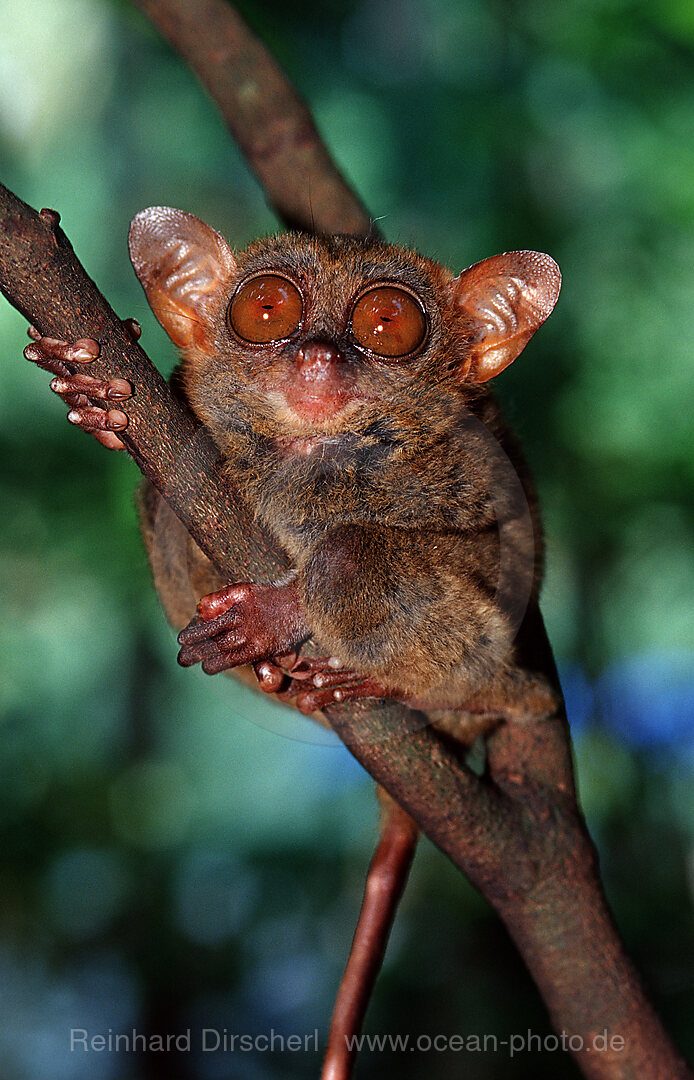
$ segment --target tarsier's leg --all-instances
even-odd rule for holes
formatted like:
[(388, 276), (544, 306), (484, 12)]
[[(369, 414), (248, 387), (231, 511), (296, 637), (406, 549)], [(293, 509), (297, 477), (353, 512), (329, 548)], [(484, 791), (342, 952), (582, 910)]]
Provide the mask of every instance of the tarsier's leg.
[(435, 695), (418, 698), (386, 685), (373, 676), (343, 668), (337, 657), (304, 657), (297, 655), (300, 646), (311, 634), (296, 586), (292, 583), (281, 585), (237, 583), (202, 598), (198, 605), (199, 614), (179, 635), (179, 662), (183, 667), (200, 663), (207, 675), (245, 664), (253, 664), (262, 690), (294, 705), (302, 712), (310, 714), (338, 703), (362, 699), (392, 698), (426, 711), (448, 710), (473, 714), (495, 721), (523, 719), (552, 714), (557, 699), (545, 681), (514, 668), (498, 672), (481, 691), (457, 693), (455, 686), (442, 688), (440, 701)]
[[(116, 433), (126, 428), (129, 419), (121, 409), (107, 407), (114, 403), (128, 399), (133, 391), (128, 380), (118, 378), (103, 380), (81, 372), (72, 372), (69, 365), (88, 365), (101, 354), (99, 344), (92, 338), (83, 338), (70, 342), (42, 336), (31, 326), (28, 331), (34, 342), (25, 348), (24, 357), (54, 375), (49, 387), (69, 406), (68, 421), (94, 436), (103, 445), (110, 449), (124, 449), (124, 444)], [(126, 320), (124, 324), (134, 341), (140, 336), (139, 324), (134, 320)], [(103, 407), (94, 405), (92, 401), (103, 402)]]
[(381, 966), (391, 928), (414, 855), (418, 834), (417, 827), (404, 810), (386, 796), (380, 839), (368, 870), (362, 906), (349, 957), (340, 985), (332, 1017), (325, 1060), (320, 1080), (348, 1080), (356, 1053), (352, 1038), (359, 1035), (374, 984)]

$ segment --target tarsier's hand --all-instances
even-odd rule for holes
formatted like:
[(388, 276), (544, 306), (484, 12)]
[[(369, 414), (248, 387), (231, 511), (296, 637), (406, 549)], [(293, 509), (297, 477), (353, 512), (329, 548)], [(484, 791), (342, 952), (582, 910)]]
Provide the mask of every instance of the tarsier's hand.
[[(68, 365), (88, 365), (100, 355), (99, 343), (91, 338), (81, 338), (71, 342), (41, 336), (33, 326), (27, 330), (34, 343), (24, 349), (24, 357), (54, 375), (49, 387), (70, 407), (68, 421), (93, 436), (108, 449), (124, 449), (124, 444), (116, 433), (125, 429), (128, 423), (127, 415), (120, 409), (107, 407), (112, 403), (128, 399), (132, 393), (131, 383), (121, 378), (103, 380), (82, 372), (72, 373)], [(130, 318), (124, 324), (133, 340), (137, 340), (141, 333), (139, 324)], [(103, 407), (91, 404), (93, 400), (105, 403)]]
[(310, 634), (296, 587), (292, 584), (280, 585), (237, 583), (202, 598), (198, 605), (198, 614), (177, 638), (181, 647), (178, 659), (182, 667), (200, 663), (205, 674), (214, 674), (239, 665), (253, 664), (261, 689), (292, 702), (302, 711), (310, 713), (336, 702), (361, 697), (381, 697), (387, 694), (381, 685), (355, 672), (343, 670), (338, 659), (330, 657), (300, 659), (297, 651)]
[(236, 583), (203, 597), (198, 604), (198, 614), (178, 636), (181, 649), (177, 660), (183, 667), (200, 663), (206, 674), (213, 674), (236, 666), (253, 663), (292, 653), (310, 634), (296, 589), (292, 583), (284, 585)]

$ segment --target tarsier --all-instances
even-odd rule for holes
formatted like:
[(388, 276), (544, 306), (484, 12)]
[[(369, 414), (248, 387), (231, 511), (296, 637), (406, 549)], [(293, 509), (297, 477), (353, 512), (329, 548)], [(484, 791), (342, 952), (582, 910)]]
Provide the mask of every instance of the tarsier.
[[(394, 698), (425, 712), (430, 721), (466, 744), (498, 723), (529, 722), (554, 710), (554, 693), (541, 677), (521, 666), (514, 652), (519, 603), (535, 604), (540, 578), (540, 530), (531, 480), (487, 383), (514, 360), (555, 306), (562, 277), (550, 256), (525, 250), (493, 256), (455, 276), (438, 264), (395, 245), (343, 236), (284, 234), (260, 240), (236, 254), (218, 233), (193, 216), (168, 208), (149, 208), (136, 216), (130, 230), (130, 256), (153, 311), (183, 356), (173, 382), (218, 445), (230, 485), (289, 557), (292, 569), (282, 581), (225, 583), (150, 487), (141, 496), (143, 528), (156, 585), (169, 618), (179, 631), (181, 665), (199, 664), (210, 675), (230, 668), (308, 714), (356, 698)], [(51, 386), (71, 407), (69, 418), (111, 448), (120, 448), (131, 387), (124, 379), (98, 380), (75, 368), (89, 363), (100, 351), (92, 338), (67, 343), (37, 336), (25, 355), (55, 374)], [(323, 1076), (346, 1076), (348, 1067), (335, 1050)], [(319, 643), (323, 656), (301, 656), (308, 639)], [(343, 1001), (361, 992), (342, 987)]]

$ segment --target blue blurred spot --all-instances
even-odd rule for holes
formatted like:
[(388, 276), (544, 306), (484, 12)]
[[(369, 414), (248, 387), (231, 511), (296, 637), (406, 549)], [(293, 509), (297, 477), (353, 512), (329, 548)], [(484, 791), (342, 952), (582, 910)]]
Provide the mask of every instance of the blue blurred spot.
[(127, 1063), (111, 1052), (91, 1052), (79, 1041), (81, 1032), (92, 1035), (132, 1030), (141, 1009), (140, 993), (135, 974), (119, 954), (100, 950), (83, 954), (77, 963), (57, 971), (54, 964), (30, 945), (19, 954), (0, 946), (0, 1010), (4, 1019), (0, 1029), (0, 1060), (3, 1077), (25, 1080), (92, 1080), (96, 1075), (101, 1080), (116, 1080), (127, 1071)]
[(178, 864), (174, 889), (174, 908), (177, 921), (182, 931), (196, 943), (213, 947), (237, 934), (252, 911), (257, 895), (257, 881), (249, 867), (221, 850), (199, 847), (186, 854)]
[(601, 715), (606, 726), (634, 746), (655, 748), (686, 744), (694, 740), (694, 654), (687, 652), (654, 651), (630, 657), (614, 664), (605, 671), (598, 681), (596, 692)]
[(366, 783), (367, 775), (363, 767), (353, 756), (345, 746), (340, 744), (334, 747), (321, 748), (321, 752), (312, 756), (310, 766), (314, 773), (319, 775), (320, 782), (330, 786), (332, 790), (337, 791), (347, 790), (351, 788)]
[(564, 696), (568, 720), (573, 734), (583, 730), (594, 713), (595, 702), (593, 688), (582, 669), (576, 665), (568, 664), (559, 668), (560, 681)]

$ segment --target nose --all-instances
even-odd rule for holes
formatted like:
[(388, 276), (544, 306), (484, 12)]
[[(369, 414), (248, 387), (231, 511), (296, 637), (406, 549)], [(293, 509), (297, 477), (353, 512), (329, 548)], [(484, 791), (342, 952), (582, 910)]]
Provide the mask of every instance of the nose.
[(343, 363), (343, 357), (338, 347), (328, 340), (311, 339), (302, 344), (296, 354), (294, 367), (285, 386), (285, 396), (287, 403), (296, 415), (313, 424), (322, 424), (333, 418), (345, 408), (349, 394), (350, 381)]
[(332, 380), (337, 376), (336, 365), (343, 360), (338, 347), (331, 342), (313, 339), (304, 343), (299, 349), (296, 355), (297, 373), (302, 381), (307, 385), (307, 391), (310, 384), (317, 384), (314, 389), (319, 390), (320, 384), (324, 384)]

